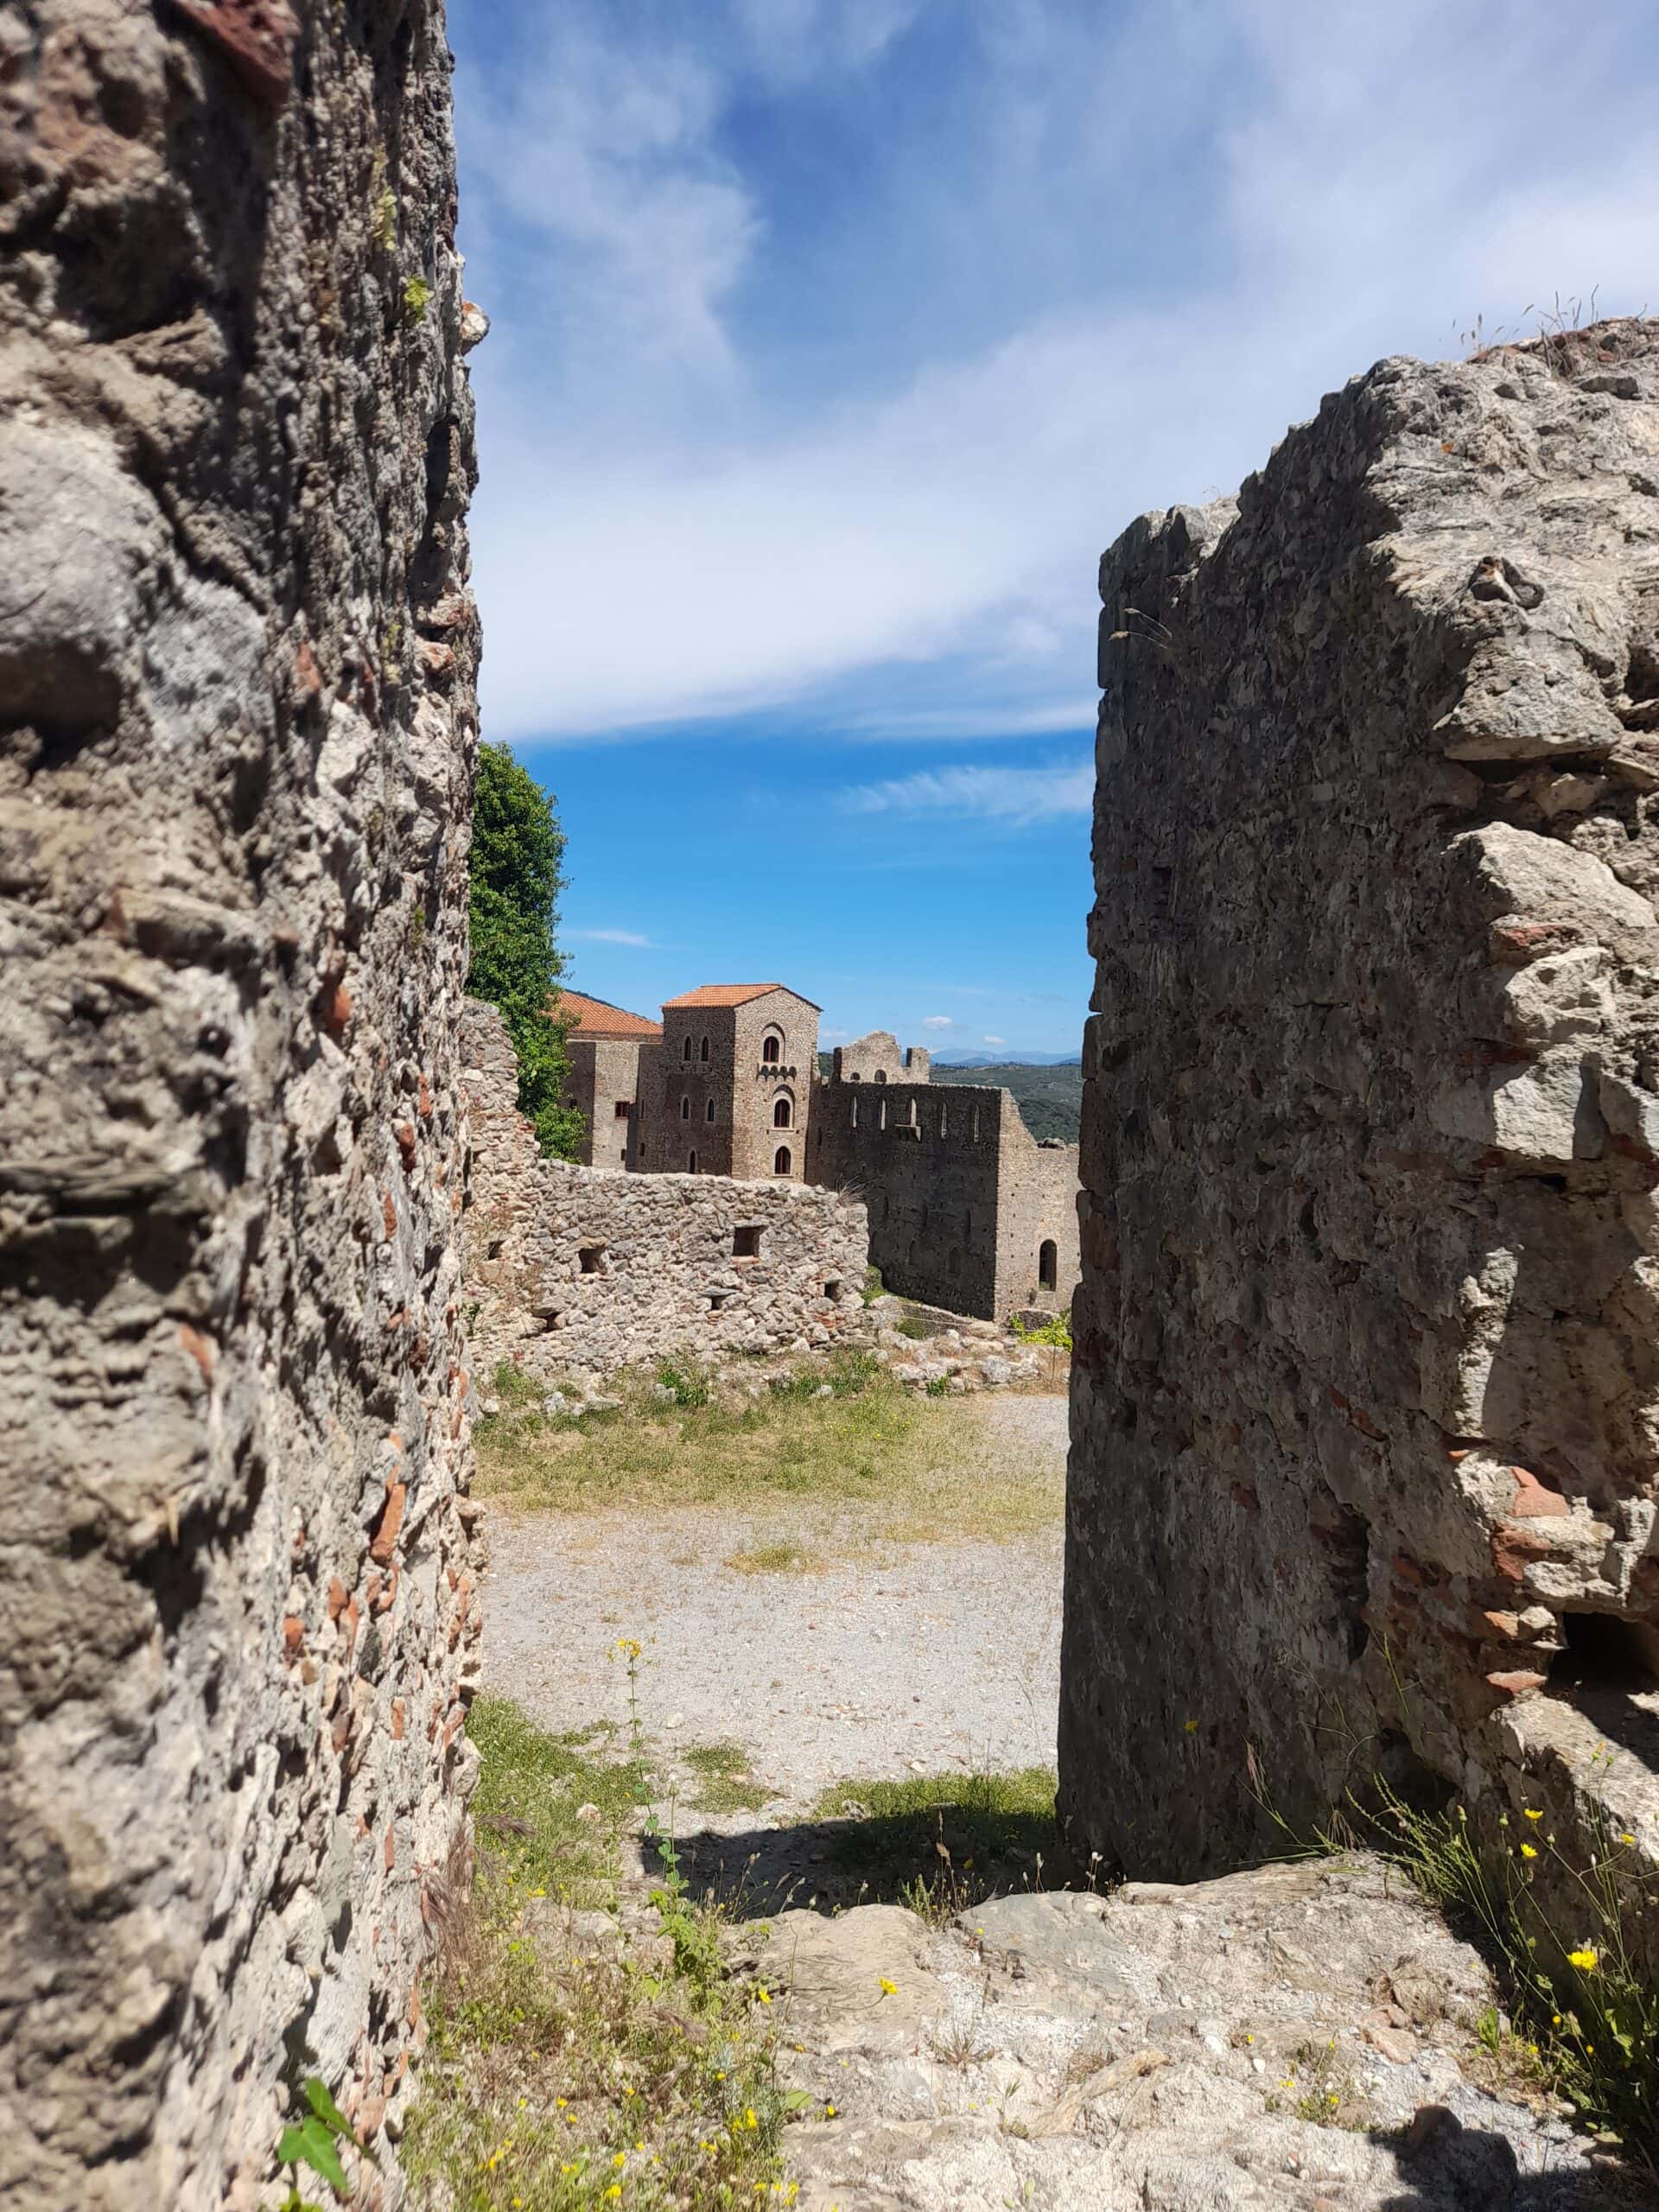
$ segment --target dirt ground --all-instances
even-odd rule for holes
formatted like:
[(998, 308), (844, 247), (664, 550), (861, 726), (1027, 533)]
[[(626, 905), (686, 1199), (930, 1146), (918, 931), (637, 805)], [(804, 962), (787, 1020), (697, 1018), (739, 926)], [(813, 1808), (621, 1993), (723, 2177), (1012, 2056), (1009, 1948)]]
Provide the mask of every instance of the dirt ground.
[[(779, 1502), (750, 1510), (658, 1510), (643, 1527), (638, 1511), (491, 1517), (492, 1565), (485, 1592), (485, 1683), (555, 1732), (609, 1722), (625, 1732), (629, 1720), (627, 1669), (618, 1642), (639, 1641), (639, 1717), (683, 1804), (681, 1828), (762, 1852), (769, 1833), (796, 1836), (788, 1858), (812, 1864), (815, 1841), (802, 1820), (823, 1789), (846, 1780), (1052, 1765), (1057, 1715), (1062, 1536), (1057, 1492), (1052, 1527), (1007, 1541), (868, 1545), (836, 1557), (834, 1522), (810, 1503)], [(1063, 1397), (984, 1397), (973, 1402), (986, 1447), (964, 1484), (1014, 1461), (1058, 1476), (1065, 1464), (1067, 1407)], [(739, 1748), (753, 1780), (750, 1806), (709, 1816), (696, 1808), (698, 1783), (683, 1754), (716, 1744)], [(804, 1571), (744, 1571), (744, 1564), (787, 1549), (820, 1562)]]

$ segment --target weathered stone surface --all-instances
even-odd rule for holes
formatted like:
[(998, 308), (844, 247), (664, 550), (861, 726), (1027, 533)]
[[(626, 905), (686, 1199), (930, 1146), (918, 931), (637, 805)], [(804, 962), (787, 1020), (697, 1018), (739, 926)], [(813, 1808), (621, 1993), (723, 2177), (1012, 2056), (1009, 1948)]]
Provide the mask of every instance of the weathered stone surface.
[(466, 1268), (470, 1360), (483, 1376), (508, 1357), (535, 1379), (591, 1383), (627, 1367), (680, 1355), (717, 1362), (745, 1352), (817, 1350), (867, 1333), (859, 1294), (868, 1266), (868, 1233), (863, 1205), (785, 1176), (761, 1183), (715, 1174), (676, 1175), (575, 1166), (544, 1159), (517, 1105), (517, 1067), (506, 1027), (494, 1008), (467, 1001), (461, 1049), (471, 1133)]
[(872, 1258), (889, 1290), (988, 1321), (1005, 1322), (1016, 1308), (1052, 1313), (1067, 1310), (1078, 1278), (1077, 1146), (1032, 1138), (1012, 1094), (998, 1086), (934, 1085), (927, 1052), (913, 1046), (902, 1053), (890, 1033), (874, 1032), (835, 1052), (832, 1078), (817, 1085), (806, 1156), (810, 1180), (862, 1196), (870, 1213)]
[[(0, 921), (8, 987), (0, 1028), (0, 1372), (12, 1419), (0, 1469), (10, 1631), (0, 1668), (0, 2202), (38, 2208), (243, 2207), (261, 2191), (298, 2075), (318, 2072), (385, 2153), (423, 2034), (416, 1982), (464, 1812), (472, 1756), (461, 1732), (476, 1624), (458, 1496), (469, 1466), (454, 1217), (462, 1189), (454, 1037), (461, 982), (476, 631), (465, 591), (472, 415), (460, 351), (448, 60), (437, 0), (368, 0), (293, 11), (280, 0), (38, 0), (0, 14)], [(406, 641), (448, 596), (454, 669), (440, 690), (414, 667)]]
[(833, 1918), (791, 1910), (745, 1936), (747, 1967), (773, 1996), (790, 1991), (780, 2058), (786, 2080), (809, 2094), (810, 2118), (785, 2139), (806, 2212), (998, 2212), (1026, 2202), (1099, 2212), (1584, 2212), (1627, 2201), (1558, 2114), (1522, 2107), (1478, 2086), (1485, 2064), (1476, 2027), (1495, 1996), (1479, 1958), (1373, 1861), (1359, 1859), (1270, 1867), (1196, 1885), (1132, 1885), (1107, 1897), (1080, 1891), (1010, 1896), (967, 1912), (942, 1934), (895, 1906), (863, 1906)]
[[(1085, 1052), (1084, 1274), (1076, 1320), (1061, 1802), (1077, 1840), (1138, 1871), (1199, 1872), (1273, 1840), (1269, 1810), (1306, 1826), (1373, 1768), (1411, 1759), (1454, 1783), (1487, 1820), (1516, 1803), (1547, 1804), (1568, 1837), (1591, 1788), (1649, 1855), (1659, 1849), (1645, 1630), (1659, 1603), (1653, 1544), (1659, 1431), (1655, 1285), (1659, 1279), (1659, 925), (1654, 740), (1659, 702), (1659, 324), (1628, 322), (1451, 366), (1388, 360), (1326, 402), (1228, 505), (1143, 517), (1103, 559), (1094, 949), (1099, 984)], [(1591, 1712), (1580, 1669), (1619, 1698), (1618, 1724)]]

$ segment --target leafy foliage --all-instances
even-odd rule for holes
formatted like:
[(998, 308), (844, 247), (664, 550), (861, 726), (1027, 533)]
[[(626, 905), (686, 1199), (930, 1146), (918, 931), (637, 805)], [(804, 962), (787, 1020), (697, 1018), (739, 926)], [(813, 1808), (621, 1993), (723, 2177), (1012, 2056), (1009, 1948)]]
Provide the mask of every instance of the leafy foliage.
[(549, 798), (505, 746), (485, 745), (480, 748), (471, 868), (469, 994), (498, 1007), (512, 1036), (518, 1062), (518, 1103), (548, 1157), (575, 1158), (583, 1132), (581, 1115), (563, 1103), (569, 1071), (563, 1034), (553, 1005), (563, 963), (554, 943), (564, 839)]

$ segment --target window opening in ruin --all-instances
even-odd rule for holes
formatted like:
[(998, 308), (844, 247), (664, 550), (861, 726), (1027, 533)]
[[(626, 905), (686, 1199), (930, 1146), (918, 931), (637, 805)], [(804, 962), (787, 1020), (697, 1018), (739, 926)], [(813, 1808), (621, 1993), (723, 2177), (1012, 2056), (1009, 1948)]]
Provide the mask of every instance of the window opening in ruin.
[(694, 1149), (689, 1154), (687, 1172), (691, 1174), (698, 1173), (698, 1153)]
[(773, 1173), (778, 1175), (789, 1175), (791, 1165), (791, 1155), (789, 1147), (779, 1147), (774, 1156)]
[(733, 1233), (733, 1256), (756, 1257), (760, 1254), (762, 1229), (760, 1224), (741, 1224), (734, 1227)]
[(709, 1036), (704, 1036), (700, 1039), (699, 1058), (703, 1064), (709, 1062), (710, 1056), (710, 1041)]
[(1659, 1632), (1644, 1624), (1614, 1614), (1594, 1612), (1567, 1612), (1560, 1620), (1565, 1643), (1551, 1662), (1548, 1679), (1553, 1689), (1613, 1690), (1631, 1694), (1651, 1691), (1659, 1679)]
[(1058, 1251), (1056, 1241), (1046, 1238), (1039, 1245), (1039, 1281), (1041, 1287), (1051, 1291), (1056, 1289), (1058, 1282)]
[(625, 1100), (617, 1100), (614, 1105), (614, 1119), (628, 1119), (632, 1112), (632, 1102)]
[(938, 1135), (942, 1141), (949, 1135), (949, 1113), (948, 1105), (942, 1102), (940, 1106), (938, 1125)]
[(892, 1204), (890, 1196), (884, 1194), (882, 1203), (882, 1218), (884, 1222), (891, 1217)]
[(487, 1241), (486, 1258), (492, 1260), (499, 1258), (504, 1247), (505, 1236), (494, 1236)]
[(842, 1292), (842, 1281), (831, 1279), (824, 1283), (824, 1295), (830, 1302), (840, 1302)]
[(861, 1075), (855, 1071), (850, 1074), (849, 1080), (855, 1084), (861, 1080)]
[(913, 1096), (908, 1103), (907, 1119), (907, 1125), (912, 1127), (918, 1126), (919, 1115), (918, 1103)]
[(716, 1108), (715, 1099), (711, 1097), (707, 1101), (705, 1116), (706, 1122), (711, 1124), (715, 1122), (716, 1116)]
[(709, 1312), (719, 1312), (729, 1300), (733, 1294), (728, 1292), (715, 1291), (708, 1294)]
[(971, 1116), (970, 1139), (976, 1142), (980, 1136), (980, 1109), (975, 1106)]
[[(887, 1128), (887, 1101), (884, 1098), (880, 1102), (878, 1121), (878, 1128), (884, 1130)], [(884, 1079), (878, 1077), (878, 1081)]]
[(874, 1079), (877, 1084), (885, 1084), (887, 1079), (885, 1071), (876, 1070)]
[(859, 1127), (859, 1102), (855, 1096), (851, 1102), (849, 1126), (855, 1130)]
[(690, 1103), (689, 1094), (682, 1094), (680, 1110), (682, 1121), (689, 1121), (690, 1116)]
[(691, 1061), (693, 1048), (691, 1038), (688, 1035), (684, 1040), (683, 1051), (683, 1059), (687, 1062)]
[(776, 1066), (781, 1062), (782, 1039), (777, 1033), (769, 1033), (763, 1037), (761, 1058), (764, 1065)]
[(605, 1244), (601, 1243), (579, 1248), (579, 1265), (582, 1274), (595, 1274), (604, 1273)]
[(772, 1118), (774, 1128), (789, 1128), (791, 1125), (791, 1101), (787, 1093), (779, 1095), (774, 1103)]

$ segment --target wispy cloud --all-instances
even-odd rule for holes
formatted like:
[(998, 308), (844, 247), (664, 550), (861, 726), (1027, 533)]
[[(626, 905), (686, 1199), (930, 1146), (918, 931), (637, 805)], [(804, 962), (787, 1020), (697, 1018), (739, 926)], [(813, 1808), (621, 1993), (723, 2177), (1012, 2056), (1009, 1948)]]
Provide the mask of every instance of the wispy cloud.
[(599, 928), (572, 930), (565, 933), (569, 938), (587, 942), (636, 949), (653, 949), (653, 942), (645, 935), (626, 930)]
[(987, 1033), (982, 1036), (982, 1041), (986, 1046), (999, 1047), (1005, 1046), (1007, 1040), (1002, 1036)]
[(1003, 823), (1012, 828), (1027, 827), (1067, 817), (1086, 817), (1091, 810), (1094, 790), (1094, 768), (1087, 760), (1073, 765), (1027, 769), (958, 766), (855, 787), (842, 794), (842, 804), (847, 811), (859, 815), (936, 816)]
[(1211, 0), (1173, 8), (1143, 0), (728, 0), (676, 12), (644, 0), (454, 0), (451, 22), (490, 62), (461, 70), (463, 240), (495, 333), (476, 357), (483, 475), (473, 516), (475, 569), (486, 624), (484, 706), (494, 734), (617, 733), (799, 701), (828, 683), (860, 687), (866, 728), (880, 735), (892, 677), (960, 658), (954, 696), (931, 701), (908, 735), (1059, 730), (1088, 655), (1093, 557), (1139, 509), (1231, 487), (1323, 391), (1389, 351), (1448, 352), (1475, 315), (1512, 321), (1526, 302), (1599, 283), (1605, 312), (1647, 298), (1659, 172), (1652, 1), (1506, 0), (1498, 41), (1485, 15), (1427, 0)]
[(956, 1026), (952, 1017), (940, 1015), (923, 1018), (921, 1025), (925, 1029), (936, 1030), (948, 1029)]

